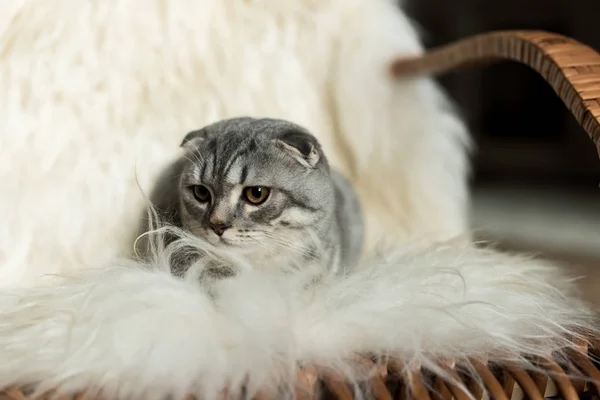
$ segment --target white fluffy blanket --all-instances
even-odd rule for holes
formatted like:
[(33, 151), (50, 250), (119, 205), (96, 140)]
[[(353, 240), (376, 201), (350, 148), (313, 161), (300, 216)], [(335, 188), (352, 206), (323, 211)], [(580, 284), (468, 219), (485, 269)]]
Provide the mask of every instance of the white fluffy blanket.
[(399, 54), (421, 52), (421, 46), (413, 28), (393, 0), (53, 0), (11, 0), (0, 3), (0, 195), (0, 286), (32, 284), (40, 274), (65, 272), (91, 265), (99, 266), (131, 250), (137, 217), (144, 206), (139, 185), (147, 193), (156, 174), (178, 153), (180, 141), (186, 132), (223, 118), (245, 115), (279, 117), (304, 125), (317, 135), (333, 164), (353, 180), (368, 211), (367, 243), (370, 250), (383, 239), (394, 242), (413, 234), (430, 234), (442, 237), (465, 233), (467, 220), (465, 129), (430, 79), (396, 81), (389, 73), (389, 62)]
[(400, 358), (411, 365), (417, 363), (430, 368), (439, 357), (461, 360), (468, 356), (482, 356), (494, 361), (525, 363), (522, 354), (546, 356), (555, 351), (562, 352), (572, 346), (571, 336), (582, 332), (597, 333), (585, 306), (570, 296), (570, 281), (543, 262), (453, 243), (424, 249), (404, 248), (368, 263), (341, 279), (328, 279), (306, 286), (315, 275), (309, 271), (299, 275), (285, 275), (259, 270), (242, 272), (238, 277), (223, 281), (216, 290), (213, 301), (196, 283), (173, 278), (163, 269), (152, 270), (127, 262), (97, 270), (80, 271), (49, 286), (3, 292), (0, 298), (0, 380), (3, 384), (40, 382), (40, 390), (59, 387), (64, 391), (98, 388), (109, 397), (114, 394), (123, 399), (157, 399), (169, 394), (181, 396), (187, 392), (211, 399), (227, 386), (235, 387), (248, 378), (250, 394), (259, 387), (293, 387), (294, 369), (299, 362), (338, 368), (351, 379), (361, 378), (348, 362), (355, 351)]
[[(41, 383), (41, 390), (59, 385), (64, 391), (95, 387), (129, 400), (190, 392), (210, 396), (249, 375), (251, 388), (289, 381), (297, 360), (339, 367), (356, 379), (356, 372), (344, 367), (350, 354), (366, 350), (427, 364), (438, 356), (486, 355), (494, 359), (518, 359), (522, 351), (540, 355), (569, 346), (568, 334), (594, 327), (585, 308), (569, 294), (570, 285), (559, 273), (539, 262), (453, 244), (407, 250), (396, 244), (412, 235), (442, 238), (466, 233), (467, 217), (465, 129), (430, 79), (394, 81), (388, 73), (388, 62), (402, 53), (418, 54), (422, 49), (413, 28), (392, 0), (53, 0), (13, 0), (1, 2), (0, 24), (0, 287), (0, 384)], [(280, 117), (305, 125), (318, 136), (333, 164), (354, 181), (367, 212), (368, 249), (387, 239), (397, 250), (364, 259), (364, 266), (341, 280), (325, 279), (305, 290), (310, 273), (282, 276), (266, 268), (248, 270), (216, 288), (217, 300), (211, 300), (196, 284), (169, 277), (158, 259), (151, 269), (114, 259), (130, 252), (143, 200), (137, 181), (146, 192), (157, 172), (177, 154), (179, 141), (186, 132), (213, 121), (239, 115)], [(40, 284), (38, 277), (61, 274)]]

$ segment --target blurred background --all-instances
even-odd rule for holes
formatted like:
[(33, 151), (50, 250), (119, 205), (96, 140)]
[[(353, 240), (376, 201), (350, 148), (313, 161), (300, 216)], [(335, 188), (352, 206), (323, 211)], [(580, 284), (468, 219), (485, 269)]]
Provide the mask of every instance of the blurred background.
[[(475, 138), (478, 148), (474, 156), (473, 186), (474, 198), (472, 221), (479, 238), (497, 241), (502, 248), (529, 252), (556, 260), (575, 274), (586, 276), (580, 283), (584, 294), (600, 306), (600, 162), (592, 143), (545, 81), (526, 67), (512, 63), (504, 63), (488, 67), (471, 69), (445, 76), (439, 80), (457, 103)], [(510, 0), (496, 1), (474, 0), (406, 0), (407, 13), (420, 25), (426, 46), (429, 48), (484, 31), (514, 29), (540, 29), (568, 35), (600, 51), (600, 0)]]

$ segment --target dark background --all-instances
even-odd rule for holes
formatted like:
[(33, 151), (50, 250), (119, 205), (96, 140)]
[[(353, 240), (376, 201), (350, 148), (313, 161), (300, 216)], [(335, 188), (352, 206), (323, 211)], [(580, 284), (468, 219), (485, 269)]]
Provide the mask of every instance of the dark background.
[[(439, 80), (459, 105), (480, 148), (474, 159), (476, 184), (498, 181), (529, 182), (567, 185), (581, 190), (597, 188), (600, 181), (600, 163), (591, 142), (547, 84), (537, 75), (524, 66), (509, 62), (489, 67), (475, 68), (445, 76)], [(568, 35), (600, 51), (600, 0), (408, 0), (405, 9), (421, 28), (425, 43), (428, 48), (471, 35), (492, 30), (519, 29), (540, 29)]]

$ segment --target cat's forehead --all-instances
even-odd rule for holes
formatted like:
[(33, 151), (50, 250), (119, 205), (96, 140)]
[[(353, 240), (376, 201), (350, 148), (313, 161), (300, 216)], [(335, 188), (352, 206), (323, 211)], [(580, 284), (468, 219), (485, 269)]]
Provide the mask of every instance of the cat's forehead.
[(275, 180), (282, 169), (277, 161), (277, 157), (272, 153), (258, 148), (252, 151), (247, 151), (241, 150), (226, 159), (224, 159), (214, 176), (219, 179), (224, 183), (244, 185), (270, 184)]
[(237, 185), (250, 184), (265, 184), (276, 178), (281, 170), (278, 153), (275, 144), (268, 142), (263, 142), (254, 138), (240, 137), (236, 140), (226, 140), (222, 137), (207, 140), (202, 147), (197, 149), (197, 156), (192, 155), (188, 158), (193, 160), (193, 174), (199, 177), (201, 181), (215, 185), (224, 184), (233, 184)]
[(246, 152), (254, 152), (268, 147), (269, 142), (261, 131), (257, 133), (248, 130), (238, 129), (233, 129), (231, 130), (225, 130), (221, 131), (217, 134), (212, 135), (207, 138), (203, 147), (210, 152), (216, 152), (221, 154), (221, 156), (231, 156), (237, 151), (242, 149)]

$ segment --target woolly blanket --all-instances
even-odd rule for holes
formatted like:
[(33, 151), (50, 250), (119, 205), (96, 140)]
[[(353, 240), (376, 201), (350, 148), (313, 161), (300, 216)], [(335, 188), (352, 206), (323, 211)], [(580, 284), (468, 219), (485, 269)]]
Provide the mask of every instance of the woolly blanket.
[(418, 365), (436, 370), (435, 361), (441, 358), (463, 361), (468, 357), (483, 357), (493, 362), (513, 362), (528, 368), (524, 354), (546, 356), (553, 352), (564, 354), (582, 334), (597, 334), (592, 316), (581, 302), (572, 297), (571, 282), (546, 263), (455, 243), (424, 248), (408, 246), (369, 261), (343, 278), (319, 277), (311, 268), (300, 274), (282, 274), (273, 269), (243, 269), (237, 277), (220, 282), (210, 297), (194, 280), (175, 279), (167, 271), (164, 258), (157, 258), (152, 268), (131, 262), (109, 265), (102, 269), (81, 271), (36, 288), (5, 291), (0, 297), (0, 380), (5, 384), (37, 383), (40, 391), (59, 388), (57, 393), (101, 389), (106, 398), (135, 399), (183, 398), (188, 392), (210, 400), (228, 386), (233, 394), (245, 383), (251, 396), (258, 389), (293, 390), (296, 367), (302, 363), (335, 368), (352, 381), (363, 379), (365, 372), (352, 367), (352, 354), (361, 353), (397, 358), (408, 367)]
[[(151, 398), (190, 392), (212, 398), (219, 390), (248, 378), (249, 392), (263, 386), (289, 386), (298, 361), (336, 367), (353, 379), (360, 378), (347, 359), (356, 352), (368, 351), (428, 365), (440, 356), (484, 355), (493, 359), (523, 362), (522, 353), (543, 355), (570, 347), (572, 334), (595, 332), (590, 313), (573, 295), (569, 281), (549, 264), (454, 243), (430, 245), (467, 232), (467, 136), (463, 125), (431, 79), (393, 80), (388, 71), (389, 61), (401, 54), (422, 52), (416, 32), (392, 0), (261, 1), (233, 0), (87, 0), (14, 0), (3, 2), (0, 14), (0, 208), (0, 385), (37, 383), (39, 390), (58, 387), (63, 392), (94, 387), (124, 399)], [(130, 253), (144, 197), (159, 170), (175, 156), (183, 133), (216, 120), (241, 115), (279, 117), (304, 125), (318, 136), (333, 165), (353, 180), (367, 213), (367, 249), (362, 267), (342, 278), (315, 277), (311, 267), (296, 275), (280, 274), (278, 266), (255, 266), (216, 286), (213, 298), (194, 282), (170, 277), (162, 255), (148, 265), (122, 260)], [(399, 244), (411, 236), (427, 237), (426, 245), (404, 247)]]
[(417, 34), (393, 0), (280, 0), (276, 1), (218, 0), (126, 0), (11, 0), (2, 3), (0, 18), (0, 206), (0, 286), (30, 285), (44, 274), (66, 272), (88, 266), (100, 266), (131, 251), (137, 220), (144, 206), (142, 192), (148, 193), (158, 172), (178, 154), (180, 141), (187, 132), (220, 119), (242, 115), (289, 119), (311, 130), (319, 139), (332, 164), (352, 180), (367, 211), (367, 251), (375, 249), (382, 240), (394, 243), (415, 234), (444, 238), (464, 233), (467, 227), (466, 152), (467, 135), (461, 123), (431, 79), (396, 81), (389, 72), (389, 63), (399, 54), (414, 54), (422, 51)]

